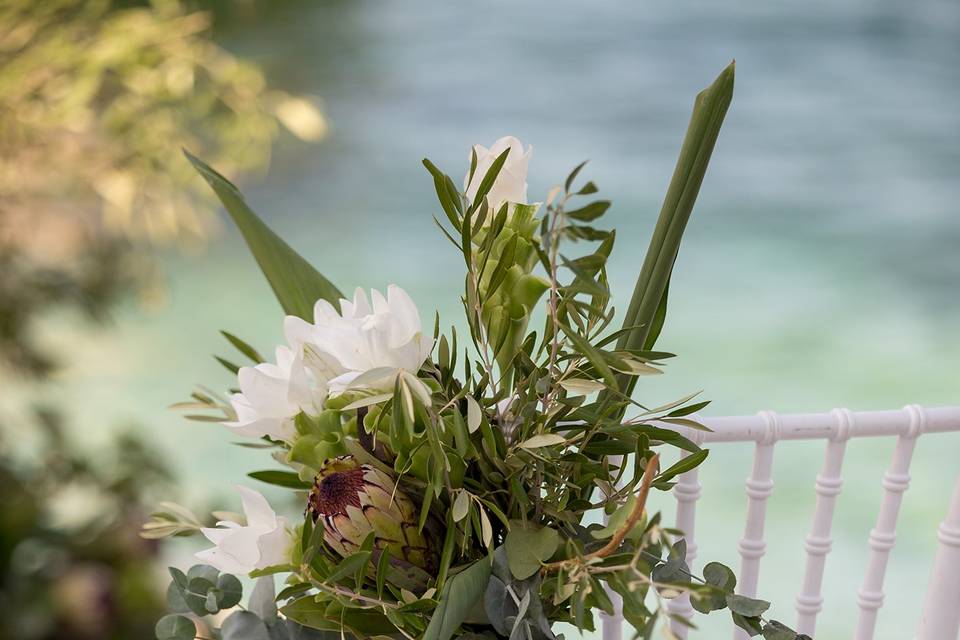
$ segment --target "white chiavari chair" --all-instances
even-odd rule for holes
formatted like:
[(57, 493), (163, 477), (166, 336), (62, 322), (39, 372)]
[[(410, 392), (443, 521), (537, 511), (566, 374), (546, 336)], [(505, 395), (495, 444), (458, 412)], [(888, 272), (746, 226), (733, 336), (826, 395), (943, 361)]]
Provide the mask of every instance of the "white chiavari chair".
[[(868, 537), (869, 553), (865, 574), (858, 591), (854, 640), (873, 640), (876, 631), (877, 615), (884, 601), (883, 587), (888, 561), (896, 539), (896, 526), (902, 500), (910, 481), (910, 465), (917, 438), (927, 433), (960, 432), (960, 407), (925, 408), (912, 404), (899, 411), (854, 412), (840, 408), (828, 413), (781, 415), (766, 410), (754, 416), (698, 418), (711, 432), (679, 428), (687, 437), (701, 444), (754, 443), (753, 467), (746, 481), (747, 509), (743, 535), (737, 547), (740, 557), (737, 593), (756, 597), (761, 562), (766, 550), (765, 531), (767, 501), (774, 489), (773, 458), (776, 445), (794, 440), (816, 440), (825, 442), (824, 461), (815, 482), (816, 503), (808, 535), (805, 540), (806, 565), (796, 600), (796, 630), (814, 637), (817, 616), (823, 608), (822, 584), (827, 556), (832, 546), (831, 531), (836, 503), (842, 487), (842, 467), (847, 442), (852, 438), (877, 437), (897, 438), (893, 456), (881, 482), (883, 496), (875, 525)], [(938, 545), (922, 610), (918, 612), (917, 640), (956, 640), (960, 635), (960, 476), (950, 496), (944, 493), (944, 501), (950, 503), (938, 533)], [(701, 492), (697, 469), (680, 476), (673, 491), (677, 504), (676, 528), (686, 532), (688, 565), (696, 571), (696, 508)], [(623, 620), (618, 616), (603, 617), (603, 640), (621, 640)], [(695, 620), (696, 615), (687, 597), (670, 600), (669, 611)], [(685, 625), (673, 622), (672, 631), (680, 638), (697, 637)], [(746, 633), (734, 628), (733, 637), (737, 640), (747, 638)], [(960, 453), (960, 445), (951, 440), (950, 445)]]

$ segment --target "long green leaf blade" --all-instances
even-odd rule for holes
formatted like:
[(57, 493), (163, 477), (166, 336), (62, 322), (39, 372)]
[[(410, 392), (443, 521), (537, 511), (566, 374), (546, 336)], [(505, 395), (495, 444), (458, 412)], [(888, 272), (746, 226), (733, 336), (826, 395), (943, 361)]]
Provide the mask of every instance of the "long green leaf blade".
[[(649, 347), (648, 338), (659, 327), (655, 321), (658, 310), (665, 301), (666, 291), (683, 233), (690, 216), (726, 113), (733, 95), (735, 66), (733, 62), (720, 73), (714, 82), (697, 96), (689, 125), (669, 187), (623, 323), (625, 327), (635, 327), (619, 337), (618, 349)], [(623, 377), (622, 384), (625, 389), (632, 390), (636, 380)]]
[(337, 306), (343, 295), (337, 288), (265, 224), (255, 212), (248, 206), (239, 190), (229, 181), (201, 160), (184, 149), (185, 156), (212, 188), (241, 232), (247, 244), (285, 312), (312, 321), (314, 304), (319, 299), (323, 299)]

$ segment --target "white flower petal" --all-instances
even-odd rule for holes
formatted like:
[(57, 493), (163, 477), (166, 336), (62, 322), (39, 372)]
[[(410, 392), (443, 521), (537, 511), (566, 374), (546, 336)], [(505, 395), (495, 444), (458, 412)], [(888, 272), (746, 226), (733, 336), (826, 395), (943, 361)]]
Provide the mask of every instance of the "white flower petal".
[(234, 558), (223, 552), (217, 547), (213, 547), (196, 553), (195, 557), (203, 563), (210, 565), (225, 573), (240, 575), (245, 575), (253, 570), (242, 564)]
[(488, 151), (478, 144), (474, 148), (477, 154), (477, 165), (471, 181), (469, 171), (464, 181), (466, 195), (471, 202), (476, 198), (480, 184), (498, 156), (508, 149), (510, 150), (493, 185), (486, 196), (490, 205), (496, 212), (505, 202), (527, 204), (527, 176), (529, 161), (532, 155), (532, 146), (524, 151), (522, 143), (514, 136), (506, 136), (496, 141)]
[(246, 516), (247, 525), (243, 526), (232, 522), (219, 522), (217, 528), (202, 528), (201, 532), (216, 546), (197, 553), (197, 558), (225, 572), (245, 575), (254, 570), (289, 562), (292, 539), (286, 519), (277, 516), (264, 497), (257, 492), (242, 486), (237, 486)]
[(258, 492), (243, 486), (237, 484), (236, 489), (240, 494), (244, 512), (247, 519), (247, 525), (249, 528), (271, 530), (277, 527), (277, 517), (275, 512), (270, 506), (268, 502), (264, 496)]

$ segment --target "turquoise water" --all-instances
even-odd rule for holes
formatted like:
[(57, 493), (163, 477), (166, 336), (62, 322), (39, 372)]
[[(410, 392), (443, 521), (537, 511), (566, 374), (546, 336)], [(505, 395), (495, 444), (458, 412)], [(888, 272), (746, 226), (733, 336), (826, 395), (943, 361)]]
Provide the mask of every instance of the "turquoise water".
[[(534, 146), (529, 194), (540, 197), (584, 157), (592, 159), (585, 172), (615, 204), (606, 218), (619, 232), (610, 274), (618, 301), (626, 304), (677, 154), (695, 93), (736, 57), (737, 90), (676, 267), (669, 318), (659, 346), (679, 354), (664, 377), (644, 382), (637, 397), (654, 405), (702, 388), (713, 415), (759, 411), (820, 411), (843, 405), (857, 410), (960, 403), (960, 254), (960, 63), (960, 8), (951, 2), (753, 3), (513, 3), (495, 2), (291, 3), (219, 32), (225, 45), (264, 64), (271, 81), (282, 88), (321, 96), (332, 127), (330, 139), (315, 148), (285, 140), (267, 177), (246, 187), (249, 199), (274, 227), (343, 289), (401, 284), (418, 301), (426, 318), (437, 308), (447, 325), (459, 318), (460, 263), (429, 217), (437, 211), (420, 157), (427, 156), (456, 177), (464, 171), (469, 145), (512, 133)], [(281, 313), (235, 232), (229, 229), (201, 256), (167, 256), (170, 302), (158, 313), (124, 308), (111, 331), (78, 335), (64, 323), (52, 322), (48, 333), (73, 360), (53, 393), (69, 401), (85, 445), (94, 448), (114, 424), (141, 422), (187, 482), (184, 499), (229, 495), (229, 486), (266, 463), (256, 453), (228, 445), (234, 438), (217, 426), (186, 422), (163, 407), (186, 396), (195, 382), (223, 388), (230, 379), (208, 355), (229, 352), (216, 330), (229, 329), (266, 351), (280, 338)], [(943, 435), (920, 441), (891, 566), (878, 639), (904, 638), (912, 633), (947, 492), (957, 473), (958, 437)], [(879, 481), (893, 444), (856, 441), (850, 445), (825, 589), (829, 604), (817, 638), (848, 638), (866, 555), (866, 540), (880, 497)], [(794, 444), (778, 450), (761, 593), (774, 601), (774, 614), (791, 623), (813, 502), (812, 484), (823, 453), (819, 445)], [(750, 449), (731, 446), (714, 451), (703, 472), (701, 560), (718, 558), (736, 566), (735, 543), (741, 532)], [(723, 625), (718, 617), (701, 637), (716, 637)]]

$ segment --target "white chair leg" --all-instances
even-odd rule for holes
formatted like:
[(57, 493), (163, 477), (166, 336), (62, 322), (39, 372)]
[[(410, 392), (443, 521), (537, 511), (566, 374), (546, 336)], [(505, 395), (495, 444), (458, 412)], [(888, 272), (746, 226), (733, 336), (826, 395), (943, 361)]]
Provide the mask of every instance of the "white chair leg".
[(940, 526), (938, 536), (939, 544), (934, 561), (933, 568), (918, 632), (917, 640), (956, 640), (960, 635), (960, 477), (958, 477), (946, 518)]
[(805, 541), (807, 560), (801, 593), (797, 596), (796, 607), (798, 614), (797, 632), (813, 636), (817, 617), (823, 606), (823, 598), (821, 593), (826, 557), (832, 546), (831, 530), (835, 506), (842, 487), (842, 477), (841, 473), (846, 444), (853, 426), (853, 413), (845, 409), (836, 409), (833, 413), (837, 420), (837, 434), (827, 444), (823, 466), (816, 479), (815, 489), (817, 498), (813, 522), (810, 532)]
[(924, 414), (922, 408), (912, 405), (904, 409), (910, 413), (910, 423), (907, 433), (898, 437), (892, 461), (883, 478), (882, 484), (884, 493), (876, 523), (869, 536), (870, 551), (866, 575), (862, 586), (858, 593), (858, 605), (860, 610), (854, 640), (870, 640), (874, 638), (878, 612), (884, 601), (883, 585), (889, 556), (896, 539), (896, 526), (903, 495), (909, 486), (910, 478), (909, 469), (917, 438), (923, 431)]
[[(779, 419), (775, 413), (767, 411), (760, 413), (764, 420), (766, 429), (763, 438), (756, 445), (752, 472), (746, 483), (746, 491), (748, 498), (746, 522), (744, 534), (739, 543), (738, 550), (741, 557), (741, 564), (737, 590), (740, 594), (752, 597), (756, 595), (759, 576), (760, 561), (766, 550), (764, 534), (767, 501), (773, 490), (772, 470), (774, 446), (779, 434)], [(738, 628), (734, 633), (735, 640), (745, 640), (749, 637), (746, 632)]]
[[(697, 556), (697, 546), (695, 536), (695, 525), (696, 503), (701, 494), (701, 486), (698, 479), (698, 469), (694, 469), (681, 475), (673, 491), (677, 502), (676, 528), (683, 531), (687, 550), (686, 561), (691, 570), (695, 572), (695, 560)], [(669, 612), (680, 615), (690, 620), (694, 613), (688, 594), (684, 594), (669, 601), (667, 607)], [(679, 622), (671, 621), (671, 629), (677, 638), (684, 640), (688, 637), (689, 628)]]

